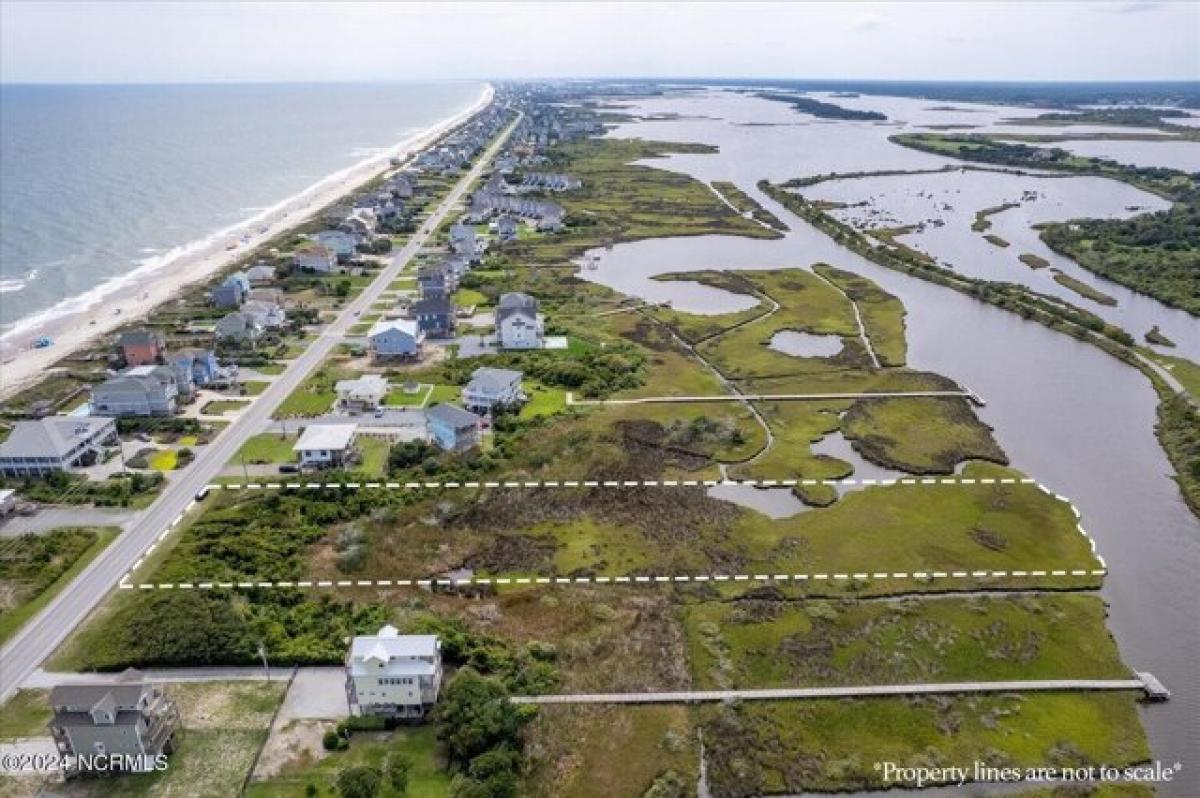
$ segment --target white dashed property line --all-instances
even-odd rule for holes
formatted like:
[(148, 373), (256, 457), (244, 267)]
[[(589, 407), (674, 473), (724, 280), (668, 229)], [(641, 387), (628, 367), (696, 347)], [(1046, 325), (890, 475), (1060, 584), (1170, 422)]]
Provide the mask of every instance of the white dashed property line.
[[(969, 571), (859, 571), (851, 573), (635, 575), (584, 577), (476, 577), (465, 579), (418, 579), (265, 581), (178, 583), (132, 583), (132, 576), (154, 549), (210, 489), (239, 489), (237, 484), (212, 484), (203, 489), (149, 546), (118, 583), (119, 589), (220, 589), (368, 587), (449, 586), (528, 584), (584, 585), (589, 584), (631, 584), (724, 581), (774, 583), (778, 582), (841, 581), (875, 579), (908, 580), (1080, 577), (1106, 576), (1108, 572), (1107, 561), (1098, 551), (1095, 541), (1082, 526), (1081, 513), (1067, 497), (1055, 493), (1031, 478), (904, 478), (880, 480), (628, 480), (537, 481), (340, 483), (304, 483), (306, 489), (372, 488), (403, 489), (476, 487), (514, 489), (552, 487), (692, 487), (725, 485), (763, 487), (815, 484), (844, 485), (994, 485), (1033, 484), (1044, 493), (1067, 505), (1076, 519), (1075, 529), (1085, 539), (1100, 568), (1087, 569), (973, 570)], [(267, 487), (301, 488), (301, 483), (267, 483)]]
[(135, 584), (124, 582), (119, 586), (123, 589), (161, 590), (166, 589), (203, 589), (327, 588), (338, 587), (361, 588), (423, 587), (436, 586), (452, 587), (506, 585), (544, 585), (643, 584), (726, 582), (753, 582), (767, 584), (790, 582), (842, 582), (872, 579), (909, 580), (1034, 578), (1048, 575), (1078, 577), (1105, 576), (1107, 569), (1046, 570), (1011, 570), (880, 572), (769, 574), (700, 574), (557, 577), (494, 577), (360, 580), (326, 580), (217, 582), (143, 583)]
[(373, 482), (283, 483), (211, 483), (206, 489), (226, 490), (269, 489), (370, 489), (405, 490), (432, 489), (516, 489), (549, 488), (705, 487), (734, 486), (763, 488), (825, 485), (829, 486), (958, 485), (1000, 485), (1037, 484), (1042, 491), (1064, 501), (1068, 500), (1051, 492), (1030, 478), (1003, 478), (925, 477), (921, 478), (865, 479), (769, 479), (649, 480), (568, 480), (474, 481)]

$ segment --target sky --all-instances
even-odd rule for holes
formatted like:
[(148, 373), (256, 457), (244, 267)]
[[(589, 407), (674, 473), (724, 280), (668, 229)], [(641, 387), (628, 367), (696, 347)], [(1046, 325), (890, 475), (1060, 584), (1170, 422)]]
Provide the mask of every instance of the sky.
[(421, 80), (446, 78), (601, 77), (616, 76), (988, 80), (1200, 80), (1200, 2), (1143, 0), (1007, 2), (948, 1), (938, 2), (678, 3), (632, 2), (453, 3), (35, 2), (0, 0), (0, 82), (139, 82)]

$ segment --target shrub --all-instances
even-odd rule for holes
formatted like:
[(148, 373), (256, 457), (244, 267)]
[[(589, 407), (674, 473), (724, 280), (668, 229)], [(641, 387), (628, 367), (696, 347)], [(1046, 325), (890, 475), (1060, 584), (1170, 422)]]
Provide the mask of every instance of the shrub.
[(366, 766), (357, 766), (344, 769), (337, 775), (336, 784), (339, 795), (343, 798), (373, 798), (378, 794), (381, 783), (381, 775), (379, 770)]

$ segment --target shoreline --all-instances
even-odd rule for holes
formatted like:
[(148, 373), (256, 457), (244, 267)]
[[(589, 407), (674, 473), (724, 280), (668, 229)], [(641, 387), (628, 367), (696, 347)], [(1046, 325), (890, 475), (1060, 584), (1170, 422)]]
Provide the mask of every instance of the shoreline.
[[(23, 325), (20, 321), (0, 338), (0, 399), (6, 399), (26, 387), (54, 365), (100, 337), (149, 315), (156, 307), (176, 299), (184, 289), (213, 276), (245, 256), (249, 251), (309, 219), (312, 214), (344, 197), (390, 168), (391, 158), (410, 159), (452, 129), (469, 120), (493, 100), (495, 89), (486, 82), (478, 99), (467, 108), (375, 154), (323, 178), (303, 190), (239, 222), (169, 250), (165, 260), (135, 268), (61, 304), (88, 302), (88, 306)], [(43, 336), (53, 339), (53, 346), (33, 349), (32, 342)], [(225, 249), (230, 238), (240, 241), (236, 249)], [(47, 315), (53, 308), (38, 313)]]

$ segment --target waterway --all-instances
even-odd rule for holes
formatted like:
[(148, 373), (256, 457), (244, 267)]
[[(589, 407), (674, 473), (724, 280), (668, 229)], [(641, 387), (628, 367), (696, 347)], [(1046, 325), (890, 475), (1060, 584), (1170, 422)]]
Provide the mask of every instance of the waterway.
[[(620, 126), (611, 135), (711, 143), (721, 148), (719, 154), (670, 156), (653, 164), (707, 180), (732, 180), (792, 228), (783, 238), (770, 241), (721, 236), (650, 240), (618, 245), (581, 277), (651, 301), (671, 300), (678, 310), (714, 314), (753, 306), (753, 299), (706, 286), (703, 292), (650, 279), (657, 274), (715, 269), (774, 269), (826, 262), (864, 274), (906, 305), (910, 366), (945, 374), (984, 397), (988, 405), (978, 411), (1016, 467), (1073, 500), (1111, 569), (1102, 594), (1110, 604), (1110, 626), (1130, 667), (1153, 672), (1173, 691), (1173, 700), (1141, 710), (1156, 758), (1186, 765), (1177, 782), (1160, 786), (1160, 795), (1200, 796), (1200, 640), (1195, 587), (1200, 568), (1200, 523), (1184, 504), (1171, 477), (1172, 469), (1153, 434), (1157, 397), (1144, 375), (1093, 347), (945, 288), (878, 266), (842, 248), (757, 190), (758, 179), (780, 180), (811, 174), (898, 168), (939, 168), (950, 161), (888, 143), (895, 124), (814, 120), (781, 104), (724, 91), (654, 98), (637, 104), (636, 113), (676, 113), (686, 118), (633, 122)], [(928, 112), (984, 124), (1016, 113), (958, 103), (959, 112)], [(854, 102), (888, 112), (894, 98), (861, 97)], [(962, 269), (972, 253), (947, 251), (941, 255)], [(1006, 201), (981, 195), (985, 207)], [(920, 101), (902, 101), (910, 109)]]

